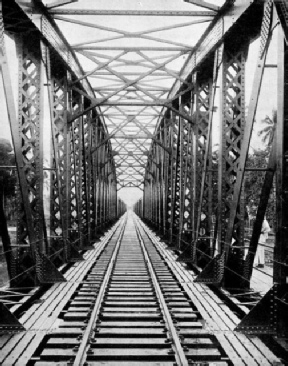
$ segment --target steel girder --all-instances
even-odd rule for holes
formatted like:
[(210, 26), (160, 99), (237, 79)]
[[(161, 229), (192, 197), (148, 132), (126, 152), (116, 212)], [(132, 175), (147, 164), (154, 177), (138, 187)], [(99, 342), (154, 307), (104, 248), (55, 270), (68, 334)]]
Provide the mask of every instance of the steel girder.
[[(107, 138), (107, 131), (95, 109), (90, 110), (69, 124), (68, 116), (90, 106), (91, 101), (81, 94), (74, 91), (69, 87), (76, 77), (51, 46), (42, 41), (40, 34), (27, 22), (27, 32), (15, 32), (14, 37), (16, 45), (19, 66), (18, 75), (18, 121), (15, 112), (15, 107), (5, 45), (3, 12), (0, 16), (1, 56), (1, 67), (5, 96), (15, 153), (18, 177), (18, 185), (17, 196), (18, 202), (17, 245), (7, 257), (11, 285), (27, 286), (65, 281), (63, 276), (56, 268), (64, 263), (83, 259), (78, 251), (89, 248), (89, 243), (126, 210), (124, 204), (117, 201), (115, 166), (111, 146), (108, 139), (95, 154), (91, 154), (91, 149)], [(44, 187), (43, 152), (44, 126), (51, 123), (51, 167), (45, 170), (49, 182), (50, 210), (50, 226), (44, 217), (43, 197)], [(50, 120), (43, 120), (43, 109), (44, 87), (48, 90)], [(29, 31), (34, 31), (34, 38), (29, 37)], [(44, 85), (45, 75), (48, 82)], [(84, 84), (78, 86), (83, 88)]]

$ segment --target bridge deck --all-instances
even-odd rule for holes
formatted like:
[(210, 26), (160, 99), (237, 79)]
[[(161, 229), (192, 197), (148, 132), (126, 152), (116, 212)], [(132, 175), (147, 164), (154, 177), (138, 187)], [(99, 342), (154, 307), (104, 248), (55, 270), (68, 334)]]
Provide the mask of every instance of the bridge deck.
[[(196, 275), (183, 264), (176, 261), (176, 255), (166, 249), (164, 244), (137, 218), (130, 215), (126, 223), (123, 217), (102, 239), (93, 249), (86, 252), (84, 261), (76, 263), (64, 274), (68, 282), (52, 285), (43, 296), (18, 318), (27, 330), (17, 334), (0, 335), (0, 364), (5, 366), (16, 365), (58, 365), (77, 364), (84, 364), (84, 357), (90, 365), (164, 365), (185, 364), (181, 358), (181, 351), (189, 364), (202, 362), (213, 365), (270, 365), (281, 364), (280, 360), (255, 336), (246, 336), (233, 330), (240, 320), (233, 312), (208, 286), (193, 282)], [(110, 270), (109, 275), (105, 284), (105, 277)], [(90, 339), (92, 331), (95, 339)], [(89, 333), (86, 340), (85, 333)]]

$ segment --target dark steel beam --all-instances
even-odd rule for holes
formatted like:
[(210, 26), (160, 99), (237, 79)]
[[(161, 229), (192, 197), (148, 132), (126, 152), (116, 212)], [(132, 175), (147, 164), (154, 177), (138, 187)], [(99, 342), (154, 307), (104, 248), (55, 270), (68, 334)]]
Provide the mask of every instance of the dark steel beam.
[(210, 10), (215, 12), (219, 11), (220, 7), (211, 3), (209, 3), (203, 0), (184, 0), (184, 1), (193, 5), (196, 5)]
[(50, 11), (50, 14), (65, 15), (92, 15), (103, 16), (107, 15), (128, 16), (154, 16), (180, 17), (184, 16), (190, 17), (197, 16), (206, 16), (210, 17), (214, 14), (209, 11), (177, 11), (173, 10), (169, 11), (159, 10), (150, 11), (140, 10), (100, 10), (78, 9), (63, 9), (59, 10), (54, 10)]
[(132, 47), (127, 46), (123, 47), (119, 46), (78, 46), (72, 48), (76, 51), (81, 50), (94, 50), (115, 51), (135, 52), (140, 51), (154, 51), (152, 52), (159, 51), (159, 52), (166, 51), (178, 52), (187, 53), (192, 52), (194, 48), (193, 46), (189, 47), (172, 47), (174, 46), (169, 47), (145, 46)]

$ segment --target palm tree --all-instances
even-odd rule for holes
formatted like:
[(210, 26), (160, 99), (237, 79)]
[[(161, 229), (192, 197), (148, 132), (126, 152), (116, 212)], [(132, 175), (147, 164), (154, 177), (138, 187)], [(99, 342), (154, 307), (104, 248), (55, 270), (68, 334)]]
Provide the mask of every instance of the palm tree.
[(271, 147), (273, 140), (275, 132), (277, 121), (277, 112), (278, 111), (274, 110), (272, 112), (272, 120), (267, 114), (266, 117), (260, 122), (265, 126), (258, 132), (258, 136), (262, 137), (261, 138), (261, 141), (267, 145), (267, 147)]

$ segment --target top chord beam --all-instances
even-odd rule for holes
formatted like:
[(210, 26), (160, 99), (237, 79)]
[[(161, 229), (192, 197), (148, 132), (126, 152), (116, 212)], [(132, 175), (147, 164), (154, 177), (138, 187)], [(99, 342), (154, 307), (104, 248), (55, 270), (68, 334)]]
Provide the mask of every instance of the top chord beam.
[(49, 11), (50, 14), (65, 15), (94, 15), (101, 16), (105, 15), (132, 16), (163, 16), (174, 17), (185, 16), (189, 17), (194, 16), (209, 16), (214, 17), (215, 13), (211, 11), (171, 11), (155, 10), (151, 11), (139, 10), (104, 10), (74, 9), (58, 9)]

